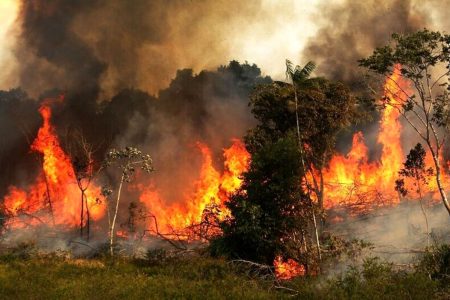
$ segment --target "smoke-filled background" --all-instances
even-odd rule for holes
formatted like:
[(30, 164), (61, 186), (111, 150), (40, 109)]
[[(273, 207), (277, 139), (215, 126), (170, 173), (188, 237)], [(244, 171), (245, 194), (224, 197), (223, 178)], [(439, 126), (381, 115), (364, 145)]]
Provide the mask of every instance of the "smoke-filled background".
[(0, 195), (5, 194), (9, 185), (25, 185), (35, 177), (40, 162), (28, 150), (41, 121), (36, 109), (40, 99), (65, 93), (65, 102), (54, 107), (54, 122), (63, 143), (73, 130), (81, 131), (91, 143), (97, 144), (97, 159), (101, 158), (106, 150), (111, 147), (136, 146), (153, 155), (156, 171), (153, 176), (165, 199), (172, 203), (192, 188), (189, 184), (198, 176), (200, 157), (195, 147), (195, 141), (203, 141), (212, 148), (217, 158), (233, 137), (241, 137), (254, 123), (248, 107), (248, 96), (257, 84), (284, 79), (284, 60), (288, 58), (302, 65), (311, 59), (319, 65), (316, 74), (344, 82), (355, 90), (361, 90), (361, 73), (355, 61), (370, 54), (374, 47), (384, 45), (392, 32), (406, 33), (425, 27), (442, 31), (449, 30), (450, 23), (446, 17), (450, 2), (445, 0), (414, 1), (410, 0), (327, 1), (261, 0), (239, 1), (86, 0), (25, 1), (1, 0), (0, 9), (0, 68), (0, 123), (0, 161), (2, 168), (0, 176)]
[(212, 69), (233, 59), (253, 62), (262, 68), (264, 73), (279, 78), (283, 73), (284, 58), (301, 61), (314, 60), (319, 64), (319, 73), (338, 79), (350, 82), (357, 77), (355, 59), (368, 54), (376, 46), (384, 44), (392, 32), (406, 32), (426, 27), (433, 29), (446, 30), (450, 24), (445, 16), (449, 3), (444, 0), (415, 1), (407, 0), (363, 1), (273, 1), (269, 0), (235, 1), (160, 1), (138, 0), (132, 2), (99, 0), (89, 1), (36, 1), (2, 0), (1, 15), (4, 24), (0, 32), (2, 39), (1, 56), (3, 69), (1, 87), (5, 89), (19, 85), (33, 95), (40, 95), (43, 90), (55, 88), (70, 89), (84, 85), (98, 88), (103, 101), (124, 88), (133, 87), (155, 94), (162, 88), (166, 88), (178, 69), (191, 68), (197, 72), (206, 69)]

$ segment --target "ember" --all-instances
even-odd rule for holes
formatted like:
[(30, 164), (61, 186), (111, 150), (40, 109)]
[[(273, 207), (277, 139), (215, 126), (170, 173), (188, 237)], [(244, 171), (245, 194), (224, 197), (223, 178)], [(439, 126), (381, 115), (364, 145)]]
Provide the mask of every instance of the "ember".
[(274, 262), (275, 274), (278, 279), (285, 280), (291, 279), (298, 276), (304, 276), (305, 274), (305, 267), (302, 265), (291, 259), (289, 259), (285, 261), (279, 256), (275, 258)]

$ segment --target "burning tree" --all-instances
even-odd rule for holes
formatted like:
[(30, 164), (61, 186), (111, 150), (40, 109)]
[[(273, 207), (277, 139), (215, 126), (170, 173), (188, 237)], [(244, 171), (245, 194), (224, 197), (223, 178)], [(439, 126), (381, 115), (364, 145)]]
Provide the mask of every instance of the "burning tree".
[(314, 66), (309, 63), (303, 68), (293, 66), (287, 60), (287, 72), (292, 83), (276, 82), (271, 85), (260, 86), (251, 97), (251, 105), (254, 115), (260, 122), (253, 131), (252, 144), (247, 146), (251, 149), (261, 144), (264, 138), (275, 139), (289, 132), (294, 132), (297, 136), (304, 175), (304, 181), (310, 194), (316, 201), (318, 209), (323, 209), (324, 201), (324, 185), (325, 181), (322, 172), (335, 152), (335, 146), (338, 133), (357, 119), (358, 115), (356, 103), (356, 98), (352, 96), (348, 88), (337, 82), (332, 82), (323, 78), (308, 77)]
[[(450, 215), (450, 206), (442, 179), (443, 170), (441, 164), (441, 153), (447, 140), (450, 124), (449, 80), (450, 76), (450, 35), (434, 32), (425, 29), (414, 33), (403, 35), (393, 33), (391, 43), (374, 51), (372, 55), (359, 61), (360, 65), (378, 74), (388, 78), (390, 83), (385, 86), (396, 97), (383, 97), (382, 102), (383, 108), (390, 107), (398, 111), (426, 145), (431, 154), (437, 188), (441, 199)], [(402, 78), (408, 81), (414, 89), (407, 89), (398, 81)], [(399, 71), (403, 75), (399, 78), (388, 75)]]
[(66, 143), (71, 160), (76, 181), (81, 194), (80, 205), (81, 203), (80, 218), (80, 236), (82, 239), (84, 230), (86, 227), (86, 236), (89, 241), (90, 235), (90, 225), (91, 219), (87, 196), (86, 193), (94, 179), (94, 178), (101, 170), (101, 168), (95, 168), (94, 161), (94, 155), (95, 151), (93, 146), (89, 143), (81, 132), (81, 131), (76, 130), (67, 134), (67, 137), (71, 136)]
[[(126, 147), (125, 149), (119, 150), (113, 149), (107, 153), (104, 164), (105, 168), (112, 167), (116, 167), (120, 172), (120, 177), (118, 184), (115, 203), (112, 203), (109, 196), (113, 195), (113, 190), (106, 187), (104, 187), (102, 193), (108, 198), (108, 218), (109, 225), (110, 253), (112, 257), (114, 254), (114, 247), (115, 227), (119, 208), (120, 200), (123, 184), (131, 182), (137, 167), (147, 173), (153, 172), (152, 160), (149, 154), (144, 154), (138, 149), (131, 147)], [(112, 207), (114, 210), (113, 215), (111, 211)]]
[[(52, 113), (51, 104), (63, 101), (63, 97), (56, 99), (47, 99), (42, 102), (39, 111), (43, 119), (43, 124), (39, 129), (36, 137), (30, 147), (32, 151), (41, 154), (42, 170), (31, 184), (25, 190), (11, 185), (3, 203), (4, 210), (10, 217), (7, 224), (10, 228), (21, 227), (28, 225), (46, 224), (50, 222), (54, 225), (68, 227), (77, 226), (79, 213), (83, 204), (89, 209), (91, 219), (98, 220), (103, 217), (103, 208), (97, 201), (101, 191), (94, 183), (83, 189), (83, 200), (78, 207), (79, 202), (72, 200), (78, 198), (77, 176), (70, 156), (64, 151), (51, 121)], [(29, 220), (24, 224), (12, 217), (26, 216)]]

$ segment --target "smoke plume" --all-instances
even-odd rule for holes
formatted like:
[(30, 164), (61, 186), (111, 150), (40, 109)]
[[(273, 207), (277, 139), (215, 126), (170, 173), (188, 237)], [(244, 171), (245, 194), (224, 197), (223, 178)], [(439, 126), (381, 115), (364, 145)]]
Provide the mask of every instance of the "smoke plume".
[(331, 5), (328, 1), (320, 4), (320, 15), (315, 23), (319, 28), (316, 35), (309, 40), (302, 54), (305, 59), (315, 61), (318, 66), (318, 73), (329, 78), (344, 82), (355, 88), (360, 87), (362, 74), (358, 66), (357, 60), (369, 56), (376, 47), (384, 46), (389, 40), (392, 33), (409, 33), (426, 27), (433, 30), (449, 30), (448, 20), (442, 16), (447, 10), (449, 4), (444, 1), (387, 0), (381, 1), (372, 0), (366, 1), (356, 1), (344, 0)]
[(50, 2), (46, 1), (31, 1), (23, 0), (19, 18), (20, 36), (16, 46), (16, 55), (20, 61), (19, 71), (21, 87), (33, 95), (39, 95), (44, 90), (53, 88), (66, 89), (97, 89), (102, 100), (108, 99), (124, 88), (137, 88), (154, 94), (169, 84), (177, 69), (190, 68), (197, 70), (217, 67), (233, 55), (229, 51), (234, 29), (245, 22), (253, 22), (266, 13), (260, 1), (157, 1), (141, 0), (131, 3), (115, 0), (75, 1), (59, 0)]

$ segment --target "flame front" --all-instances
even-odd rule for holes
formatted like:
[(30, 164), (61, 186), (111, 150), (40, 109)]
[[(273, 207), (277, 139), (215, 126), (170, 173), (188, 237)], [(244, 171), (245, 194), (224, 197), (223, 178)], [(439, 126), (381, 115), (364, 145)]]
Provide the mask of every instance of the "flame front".
[[(329, 209), (345, 205), (366, 209), (378, 206), (379, 195), (383, 195), (389, 205), (397, 204), (399, 199), (394, 190), (396, 178), (405, 158), (402, 148), (400, 136), (402, 131), (399, 108), (406, 100), (411, 89), (401, 75), (400, 66), (396, 66), (392, 75), (386, 79), (384, 95), (388, 104), (382, 112), (377, 142), (383, 147), (379, 160), (369, 162), (369, 152), (361, 132), (354, 133), (351, 150), (345, 155), (337, 154), (331, 159), (328, 167), (323, 170), (324, 192), (324, 208)], [(39, 110), (44, 122), (30, 148), (42, 158), (42, 170), (32, 185), (25, 189), (11, 186), (3, 202), (4, 210), (9, 217), (6, 224), (11, 228), (21, 228), (28, 225), (51, 224), (74, 228), (80, 225), (81, 195), (70, 158), (63, 150), (51, 122), (52, 113), (49, 101), (43, 103)], [(207, 145), (199, 142), (197, 146), (202, 156), (202, 163), (198, 180), (194, 183), (194, 193), (182, 196), (175, 204), (169, 204), (161, 198), (157, 187), (150, 184), (146, 186), (141, 182), (135, 185), (139, 193), (139, 199), (153, 218), (145, 225), (154, 231), (167, 232), (182, 230), (191, 225), (201, 222), (207, 207), (214, 207), (218, 212), (218, 218), (223, 220), (229, 213), (224, 205), (231, 194), (240, 188), (242, 184), (241, 175), (248, 170), (251, 157), (241, 140), (234, 139), (231, 147), (223, 150), (224, 166), (222, 174), (214, 167), (211, 151)], [(285, 260), (278, 256), (274, 262), (275, 271), (278, 279), (286, 279), (305, 274), (305, 267), (291, 259)], [(100, 220), (105, 214), (105, 206), (100, 203), (100, 188), (92, 183), (86, 193), (91, 220)], [(436, 193), (436, 182), (430, 179), (428, 186), (429, 192)], [(116, 235), (126, 238), (129, 233), (120, 229)], [(433, 162), (431, 155), (427, 152), (426, 162), (429, 167)], [(444, 182), (448, 181), (448, 174), (443, 170), (441, 174)]]
[(159, 191), (153, 186), (143, 188), (140, 199), (150, 213), (156, 217), (160, 231), (181, 230), (190, 225), (201, 221), (204, 210), (209, 206), (214, 205), (220, 209), (219, 218), (223, 219), (228, 213), (224, 205), (230, 194), (237, 190), (242, 184), (241, 174), (247, 171), (250, 159), (250, 155), (247, 151), (244, 144), (239, 139), (234, 139), (231, 147), (224, 150), (224, 171), (222, 175), (214, 168), (212, 156), (210, 149), (204, 143), (196, 143), (202, 155), (202, 164), (200, 173), (200, 177), (195, 184), (195, 191), (192, 196), (186, 196), (184, 200), (168, 206), (161, 197)]
[[(36, 179), (34, 183), (25, 190), (13, 186), (9, 188), (9, 192), (4, 199), (4, 209), (9, 215), (17, 217), (22, 216), (21, 218), (9, 218), (8, 225), (13, 228), (16, 227), (23, 227), (27, 225), (50, 224), (61, 225), (70, 227), (74, 227), (80, 224), (81, 193), (78, 187), (73, 167), (69, 156), (62, 150), (59, 140), (51, 123), (51, 115), (50, 101), (46, 101), (40, 108), (39, 111), (43, 119), (43, 124), (39, 130), (37, 136), (31, 146), (31, 151), (41, 154), (42, 164), (42, 171)], [(100, 194), (100, 188), (92, 185), (86, 192), (87, 203), (90, 213), (90, 217), (94, 220), (100, 219), (104, 214), (104, 206), (99, 204)]]
[[(411, 94), (411, 89), (407, 81), (402, 78), (399, 64), (395, 66), (393, 74), (387, 78), (384, 86), (385, 106), (382, 112), (377, 140), (382, 147), (381, 158), (370, 163), (368, 149), (365, 143), (363, 134), (360, 132), (354, 133), (352, 147), (347, 155), (337, 154), (331, 160), (328, 167), (323, 171), (324, 185), (324, 207), (328, 209), (342, 205), (365, 209), (382, 205), (396, 205), (400, 200), (395, 191), (395, 181), (398, 177), (398, 172), (403, 166), (405, 155), (402, 149), (401, 138), (402, 126), (399, 119), (401, 115), (399, 111), (400, 107), (407, 100), (407, 95)], [(436, 190), (434, 180), (429, 180), (428, 190), (432, 192)], [(432, 159), (428, 152), (427, 157), (427, 166), (432, 167)]]

